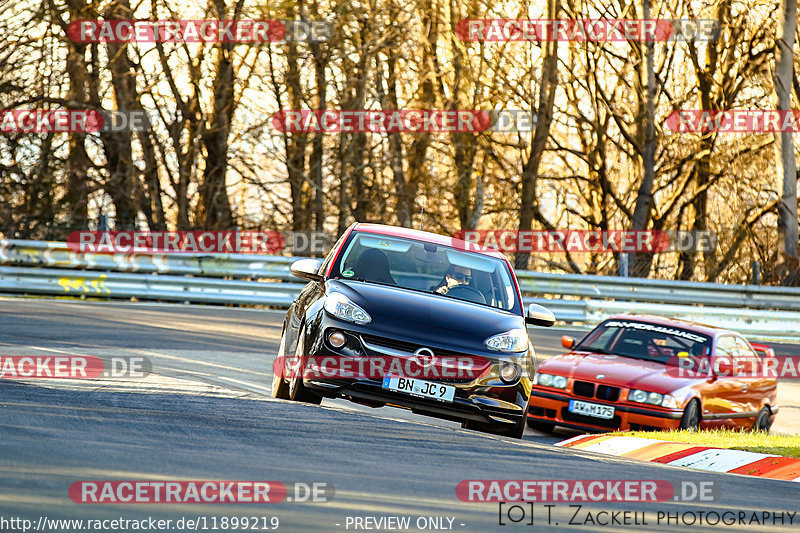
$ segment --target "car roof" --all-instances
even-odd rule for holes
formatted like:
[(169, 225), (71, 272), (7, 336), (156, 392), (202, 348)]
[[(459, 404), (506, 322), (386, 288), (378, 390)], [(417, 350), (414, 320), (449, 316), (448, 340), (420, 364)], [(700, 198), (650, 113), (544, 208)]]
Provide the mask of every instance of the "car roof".
[(414, 239), (439, 245), (455, 247), (462, 251), (478, 253), (501, 259), (508, 262), (504, 255), (500, 252), (494, 249), (483, 247), (474, 243), (465, 241), (457, 238), (409, 228), (377, 224), (365, 223), (358, 223), (353, 226), (353, 231)]
[(666, 326), (678, 327), (700, 333), (713, 338), (728, 334), (741, 335), (734, 331), (686, 320), (663, 317), (644, 314), (619, 314), (608, 317), (608, 319), (621, 319), (636, 320)]

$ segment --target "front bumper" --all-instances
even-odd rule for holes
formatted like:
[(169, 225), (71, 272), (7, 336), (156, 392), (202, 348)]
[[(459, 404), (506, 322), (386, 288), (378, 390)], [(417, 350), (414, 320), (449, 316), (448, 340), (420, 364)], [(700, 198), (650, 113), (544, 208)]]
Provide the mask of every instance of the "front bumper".
[(468, 419), (483, 422), (515, 424), (523, 414), (524, 406), (502, 400), (498, 396), (505, 396), (504, 391), (499, 394), (488, 391), (481, 391), (457, 388), (452, 403), (422, 398), (384, 389), (381, 383), (373, 380), (353, 380), (348, 382), (313, 379), (304, 379), (304, 385), (322, 396), (331, 397), (344, 397), (357, 402), (378, 406), (386, 405), (408, 409), (415, 413), (456, 421)]
[[(485, 371), (467, 378), (458, 377), (437, 379), (424, 376), (409, 376), (455, 387), (453, 402), (423, 398), (382, 388), (384, 375), (373, 375), (350, 378), (340, 376), (328, 378), (318, 373), (312, 376), (305, 374), (303, 381), (305, 386), (321, 396), (334, 398), (343, 397), (359, 403), (376, 406), (388, 405), (408, 409), (416, 413), (456, 421), (470, 420), (495, 424), (514, 424), (519, 422), (527, 406), (531, 385), (528, 368), (520, 370), (521, 377), (513, 384), (505, 384), (499, 377), (499, 368), (505, 363), (500, 359), (491, 359), (485, 354), (456, 354), (448, 350), (431, 347), (433, 351), (445, 358), (455, 355), (486, 358), (489, 362)], [(404, 361), (415, 356), (409, 349), (410, 342), (371, 337), (372, 332), (358, 331), (356, 326), (325, 318), (304, 350), (309, 358), (317, 361), (334, 358), (349, 358), (350, 362), (369, 361), (371, 357)], [(346, 334), (346, 346), (336, 349), (330, 346), (327, 338), (330, 328)]]
[[(643, 406), (631, 406), (626, 404), (606, 402), (552, 391), (547, 391), (535, 386), (531, 392), (529, 414), (529, 419), (586, 431), (633, 430), (653, 430), (678, 429), (683, 413), (679, 410), (653, 409)], [(568, 410), (570, 400), (575, 400), (610, 406), (615, 409), (613, 419), (604, 419), (572, 413)]]

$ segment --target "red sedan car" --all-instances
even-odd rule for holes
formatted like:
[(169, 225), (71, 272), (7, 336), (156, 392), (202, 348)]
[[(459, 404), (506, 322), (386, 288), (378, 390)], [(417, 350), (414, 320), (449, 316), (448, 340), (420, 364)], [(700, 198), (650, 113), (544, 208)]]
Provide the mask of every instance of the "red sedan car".
[(591, 331), (578, 343), (571, 337), (562, 337), (562, 345), (572, 351), (542, 363), (535, 375), (530, 399), (528, 425), (542, 431), (551, 431), (556, 425), (591, 431), (605, 431), (613, 429), (648, 430), (730, 428), (768, 430), (778, 410), (776, 403), (777, 379), (763, 370), (770, 367), (765, 360), (775, 356), (770, 347), (750, 343), (736, 332), (684, 321), (637, 315), (618, 315), (607, 319)]

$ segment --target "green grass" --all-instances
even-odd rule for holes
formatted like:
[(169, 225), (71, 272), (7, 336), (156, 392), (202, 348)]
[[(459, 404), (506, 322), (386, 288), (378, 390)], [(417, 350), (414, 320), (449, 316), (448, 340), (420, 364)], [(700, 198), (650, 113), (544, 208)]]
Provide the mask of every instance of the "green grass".
[(618, 432), (613, 435), (638, 437), (687, 443), (696, 445), (749, 451), (754, 452), (800, 458), (800, 436), (794, 436), (774, 434), (769, 434), (761, 432), (741, 432), (725, 430), (710, 430), (695, 432), (678, 431), (658, 432)]

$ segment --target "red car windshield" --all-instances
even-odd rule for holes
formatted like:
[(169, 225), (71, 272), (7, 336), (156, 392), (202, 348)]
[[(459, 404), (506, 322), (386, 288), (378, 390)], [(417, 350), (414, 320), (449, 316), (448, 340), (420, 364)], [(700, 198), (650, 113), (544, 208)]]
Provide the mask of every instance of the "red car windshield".
[(630, 320), (610, 319), (593, 329), (575, 348), (576, 351), (588, 351), (603, 354), (612, 354), (624, 357), (665, 363), (677, 357), (703, 357), (710, 354), (712, 342), (710, 337), (693, 331), (671, 326)]

